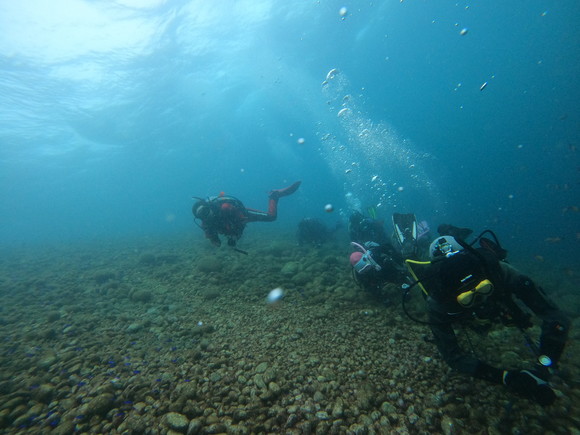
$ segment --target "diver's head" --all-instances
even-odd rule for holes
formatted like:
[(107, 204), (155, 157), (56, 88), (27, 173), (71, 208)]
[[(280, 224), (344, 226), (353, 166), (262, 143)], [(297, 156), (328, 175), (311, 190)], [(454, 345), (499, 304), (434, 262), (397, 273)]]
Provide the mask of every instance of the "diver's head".
[(431, 244), (429, 248), (429, 253), (431, 261), (432, 260), (438, 257), (449, 256), (453, 254), (463, 250), (463, 248), (457, 241), (454, 237), (450, 236), (441, 236), (434, 240)]
[(349, 259), (350, 261), (351, 266), (353, 266), (353, 267), (360, 261), (363, 256), (363, 253), (359, 251), (356, 251), (351, 254)]
[(349, 216), (349, 223), (352, 225), (360, 225), (360, 224), (364, 219), (364, 218), (363, 214), (356, 210)]
[(211, 208), (207, 202), (207, 201), (203, 200), (199, 200), (193, 205), (192, 210), (194, 216), (199, 219), (204, 220), (211, 216)]
[[(432, 296), (435, 300), (445, 305), (467, 309), (471, 309), (483, 303), (494, 292), (494, 287), (488, 276), (480, 258), (465, 249), (460, 251), (455, 251), (455, 255), (448, 255), (438, 262), (439, 268), (440, 287), (435, 290)], [(444, 247), (443, 252), (448, 248)], [(442, 243), (451, 243), (449, 241)]]
[(374, 259), (370, 250), (363, 253), (358, 251), (351, 254), (350, 258), (350, 262), (354, 270), (358, 275), (362, 275), (367, 273), (373, 270), (376, 271), (380, 271), (381, 267)]

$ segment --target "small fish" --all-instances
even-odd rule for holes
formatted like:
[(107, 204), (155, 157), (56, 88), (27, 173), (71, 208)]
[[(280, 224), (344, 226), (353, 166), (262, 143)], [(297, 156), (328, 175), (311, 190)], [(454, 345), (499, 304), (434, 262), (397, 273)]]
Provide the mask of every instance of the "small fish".
[(563, 268), (562, 271), (569, 277), (574, 277), (575, 275), (575, 271), (573, 269), (569, 268)]
[(562, 239), (561, 237), (548, 237), (544, 239), (545, 242), (553, 244), (559, 243), (563, 240)]
[(577, 206), (567, 206), (562, 209), (562, 214), (571, 213), (578, 213), (580, 210), (580, 208)]
[(544, 257), (540, 255), (535, 255), (534, 257), (537, 261), (542, 262), (544, 262)]

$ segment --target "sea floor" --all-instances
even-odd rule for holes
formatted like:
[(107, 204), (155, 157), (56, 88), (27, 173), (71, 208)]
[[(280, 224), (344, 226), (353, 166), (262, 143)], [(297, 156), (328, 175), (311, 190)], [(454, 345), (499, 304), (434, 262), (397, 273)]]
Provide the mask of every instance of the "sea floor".
[[(331, 243), (322, 247), (299, 247), (292, 236), (272, 238), (254, 235), (243, 243), (248, 255), (212, 246), (200, 237), (189, 235), (162, 240), (138, 239), (77, 245), (10, 248), (0, 252), (0, 432), (7, 434), (125, 433), (130, 434), (269, 434), (388, 434), (580, 434), (580, 379), (579, 333), (573, 330), (558, 374), (552, 380), (559, 397), (554, 405), (544, 408), (501, 387), (453, 373), (439, 357), (427, 326), (412, 322), (401, 309), (401, 289), (393, 284), (379, 298), (365, 293), (353, 282), (348, 261), (348, 243)], [(471, 346), (479, 356), (504, 367), (521, 367), (534, 361), (520, 332), (501, 327), (484, 337), (469, 334)], [(574, 318), (579, 313), (578, 276), (566, 276), (545, 266), (531, 275), (549, 289), (558, 275), (554, 296)], [(276, 304), (266, 302), (269, 290), (282, 287), (285, 297)], [(421, 316), (421, 297), (409, 301), (410, 310)], [(536, 339), (540, 328), (536, 326), (530, 332)]]

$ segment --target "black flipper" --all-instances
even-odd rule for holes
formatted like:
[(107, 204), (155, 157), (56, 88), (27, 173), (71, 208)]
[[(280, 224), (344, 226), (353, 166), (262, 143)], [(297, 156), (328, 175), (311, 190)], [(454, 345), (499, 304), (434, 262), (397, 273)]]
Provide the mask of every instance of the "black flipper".
[(473, 232), (473, 230), (466, 228), (461, 228), (448, 224), (441, 224), (438, 228), (438, 233), (442, 236), (448, 235), (453, 237), (457, 239), (463, 240), (465, 241)]
[(413, 257), (417, 251), (417, 234), (418, 236), (416, 216), (412, 213), (405, 214), (397, 213), (393, 213), (393, 222), (395, 238), (400, 246), (403, 257), (408, 258)]

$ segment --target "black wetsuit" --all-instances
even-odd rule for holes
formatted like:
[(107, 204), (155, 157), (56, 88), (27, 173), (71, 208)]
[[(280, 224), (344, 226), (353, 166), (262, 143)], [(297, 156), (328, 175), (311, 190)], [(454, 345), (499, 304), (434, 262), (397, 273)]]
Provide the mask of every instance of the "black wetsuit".
[[(450, 367), (468, 375), (498, 383), (502, 382), (503, 369), (496, 368), (465, 352), (459, 345), (453, 326), (459, 324), (470, 325), (481, 324), (481, 321), (500, 322), (509, 326), (513, 325), (524, 329), (531, 326), (530, 317), (517, 304), (523, 304), (542, 321), (539, 354), (549, 356), (554, 365), (559, 361), (567, 339), (570, 320), (550, 301), (541, 288), (536, 285), (530, 278), (522, 274), (509, 264), (495, 260), (486, 254), (484, 265), (480, 270), (482, 274), (479, 278), (487, 278), (494, 284), (494, 292), (480, 305), (473, 309), (463, 308), (454, 301), (443, 301), (439, 298), (428, 297), (429, 319), (436, 344), (441, 354)], [(439, 280), (433, 291), (435, 296), (444, 289)], [(440, 267), (434, 262), (434, 269)]]
[(270, 198), (268, 212), (246, 208), (239, 199), (229, 196), (220, 196), (213, 198), (206, 203), (211, 207), (211, 218), (203, 220), (201, 225), (206, 237), (215, 245), (219, 246), (221, 243), (219, 238), (219, 234), (225, 235), (228, 239), (228, 244), (234, 247), (237, 241), (242, 235), (247, 223), (259, 221), (272, 221), (276, 220), (277, 214), (277, 198)]
[(357, 283), (366, 290), (377, 294), (387, 282), (402, 284), (406, 279), (403, 256), (390, 244), (385, 242), (385, 244), (370, 248), (369, 250), (375, 262), (382, 268), (378, 271), (371, 267), (363, 273), (354, 272), (354, 276)]
[(371, 218), (365, 217), (359, 212), (354, 212), (349, 219), (349, 234), (351, 241), (361, 244), (372, 241), (382, 245), (389, 243), (389, 238), (386, 233), (382, 221), (376, 220)]

